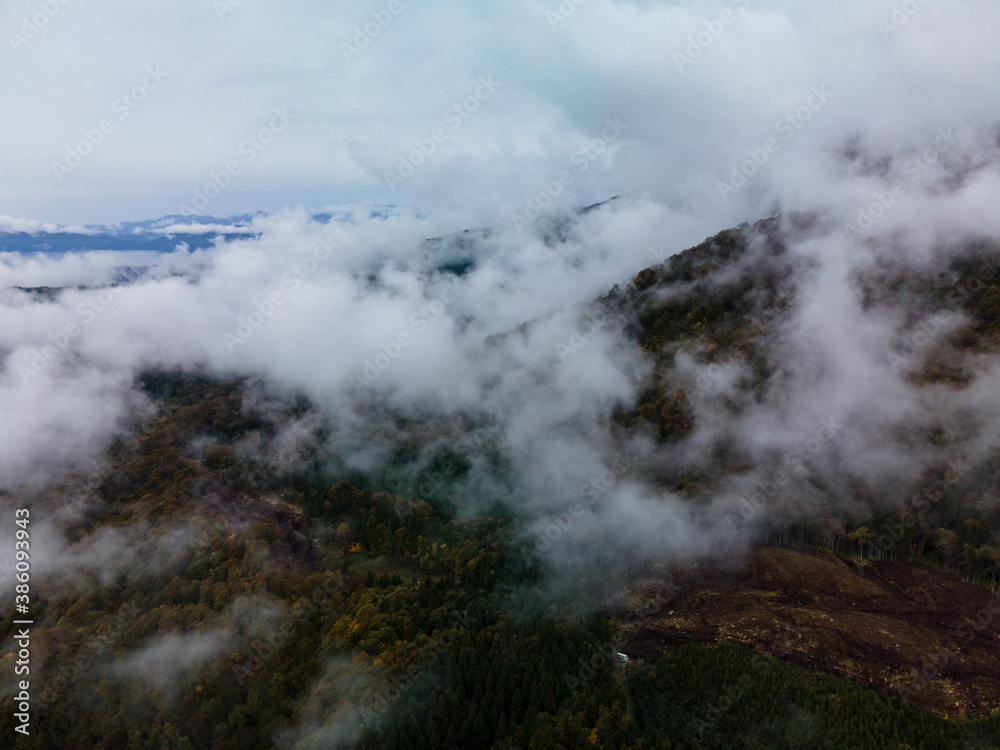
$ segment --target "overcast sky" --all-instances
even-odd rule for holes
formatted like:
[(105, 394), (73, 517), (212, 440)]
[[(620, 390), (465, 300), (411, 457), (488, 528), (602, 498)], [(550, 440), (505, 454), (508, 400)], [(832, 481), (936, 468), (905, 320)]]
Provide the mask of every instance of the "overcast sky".
[[(0, 215), (64, 222), (139, 220), (198, 208), (195, 192), (213, 181), (223, 187), (197, 212), (224, 215), (253, 210), (371, 203), (409, 206), (430, 215), (453, 217), (454, 226), (504, 223), (548, 186), (556, 205), (588, 204), (619, 194), (650, 198), (677, 210), (716, 214), (721, 224), (754, 219), (812, 189), (814, 159), (856, 135), (874, 150), (931, 144), (938, 128), (984, 122), (996, 114), (1000, 89), (983, 82), (995, 80), (1000, 59), (1000, 12), (991, 0), (910, 0), (894, 12), (895, 0), (849, 0), (833, 3), (750, 0), (662, 2), (607, 0), (509, 0), (497, 3), (382, 1), (145, 0), (12, 0), (0, 6)], [(772, 136), (779, 144), (746, 189), (721, 199), (718, 183)], [(778, 119), (812, 104), (807, 120), (779, 126)], [(432, 154), (415, 154), (417, 140)]]

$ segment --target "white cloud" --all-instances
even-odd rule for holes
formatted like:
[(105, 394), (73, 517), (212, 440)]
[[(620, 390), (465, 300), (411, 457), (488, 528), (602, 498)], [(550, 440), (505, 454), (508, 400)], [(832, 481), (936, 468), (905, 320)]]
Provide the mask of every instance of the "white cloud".
[[(208, 2), (152, 3), (141, 16), (114, 0), (102, 4), (68, 3), (24, 46), (0, 46), (8, 72), (0, 86), (4, 100), (19, 102), (6, 119), (0, 196), (11, 213), (63, 221), (112, 221), (173, 213), (234, 159), (242, 168), (207, 208), (215, 216), (300, 203), (308, 206), (373, 201), (411, 204), (434, 216), (452, 215), (453, 227), (494, 224), (568, 166), (573, 150), (599, 135), (605, 118), (618, 117), (630, 127), (613, 156), (594, 161), (562, 198), (565, 206), (595, 202), (616, 193), (640, 194), (717, 215), (720, 226), (760, 214), (771, 201), (814, 191), (786, 179), (793, 165), (813, 164), (846, 136), (863, 132), (875, 149), (923, 139), (938, 127), (991, 119), (998, 96), (981, 78), (996, 65), (999, 18), (989, 2), (926, 3), (885, 39), (878, 23), (893, 16), (892, 2), (805, 6), (784, 0), (648, 3), (590, 0), (553, 29), (546, 16), (554, 1), (515, 3), (472, 14), (461, 3), (407, 4), (349, 62), (342, 51), (380, 8), (359, 2), (331, 6), (304, 0), (276, 8), (242, 2), (221, 19)], [(735, 206), (719, 206), (712, 188), (731, 163), (773, 131), (775, 121), (814, 87), (826, 84), (838, 94)], [(385, 175), (438, 127), (449, 136), (395, 193), (386, 184)], [(51, 167), (106, 117), (115, 126), (78, 168), (58, 182)], [(475, 92), (479, 78), (491, 76), (502, 85), (452, 131), (446, 112)], [(265, 147), (241, 151), (240, 145), (267, 125), (273, 109), (287, 108), (295, 119)], [(22, 1), (0, 9), (0, 30), (16, 35), (37, 5)], [(125, 117), (120, 100), (142, 85), (149, 65), (168, 74)], [(685, 54), (691, 39), (704, 48), (691, 64), (679, 69), (674, 53)]]
[[(461, 3), (408, 4), (349, 62), (339, 48), (372, 18), (370, 4), (259, 6), (244, 2), (220, 20), (206, 3), (153, 4), (138, 17), (121, 3), (69, 4), (24, 48), (5, 50), (11, 72), (0, 84), (3, 100), (22, 102), (6, 121), (0, 199), (11, 213), (69, 222), (119, 220), (173, 213), (235, 159), (240, 167), (204, 209), (218, 216), (286, 206), (249, 224), (256, 238), (163, 257), (142, 279), (101, 300), (96, 289), (68, 289), (52, 302), (7, 289), (0, 303), (0, 403), (4, 408), (0, 466), (8, 483), (26, 482), (100, 450), (136, 401), (131, 381), (143, 367), (201, 368), (216, 374), (257, 376), (312, 397), (349, 443), (390, 428), (355, 410), (353, 379), (377, 374), (372, 386), (392, 408), (411, 413), (432, 407), (444, 414), (512, 405), (502, 436), (529, 490), (547, 493), (538, 507), (555, 511), (575, 496), (574, 477), (607, 457), (607, 415), (614, 400), (626, 398), (643, 370), (636, 351), (609, 330), (596, 332), (564, 359), (558, 349), (579, 327), (579, 307), (652, 263), (650, 248), (683, 249), (726, 227), (778, 211), (815, 210), (835, 231), (790, 242), (802, 274), (791, 283), (804, 299), (777, 335), (781, 387), (737, 419), (702, 398), (695, 435), (654, 459), (681, 464), (701, 458), (725, 435), (759, 459), (809, 439), (817, 421), (834, 413), (857, 420), (839, 455), (859, 475), (871, 456), (900, 476), (912, 475), (923, 458), (898, 462), (891, 429), (935, 405), (953, 413), (984, 395), (917, 395), (893, 373), (883, 355), (902, 327), (900, 317), (862, 309), (850, 285), (851, 272), (880, 256), (921, 267), (948, 241), (977, 234), (1000, 235), (996, 88), (983, 83), (998, 62), (1000, 17), (989, 2), (926, 3), (886, 38), (879, 23), (892, 17), (894, 2), (805, 5), (786, 1), (647, 3), (590, 0), (553, 29), (545, 13), (556, 4), (527, 2), (471, 12)], [(0, 286), (97, 286), (110, 280), (122, 255), (91, 253), (57, 258), (0, 256)], [(147, 64), (170, 73), (62, 183), (53, 178), (50, 163), (113, 111), (116, 99), (142, 81)], [(562, 241), (515, 228), (512, 217), (543, 201), (554, 216), (618, 193), (627, 197), (568, 223)], [(840, 231), (889, 189), (896, 197), (859, 242)], [(241, 153), (240, 144), (285, 107), (295, 118), (264, 147)], [(667, 520), (680, 512), (671, 495), (621, 486), (622, 507), (644, 508), (660, 497)], [(426, 238), (490, 226), (470, 250), (429, 244)], [(465, 259), (476, 263), (449, 287), (434, 265)], [(407, 158), (414, 170), (393, 193), (384, 176)], [(746, 366), (733, 362), (711, 393), (722, 397)], [(0, 9), (0, 28), (17, 29), (26, 5)], [(40, 350), (58, 349), (33, 378), (22, 376)], [(330, 225), (310, 220), (307, 210), (331, 204)], [(42, 229), (49, 224), (3, 218), (0, 227)], [(694, 42), (701, 52), (681, 68), (675, 59)], [(935, 147), (942, 129), (955, 135), (947, 149)], [(480, 79), (492, 76), (500, 85), (487, 96)], [(63, 347), (57, 343), (69, 324), (77, 326)], [(608, 118), (625, 126), (610, 139)]]

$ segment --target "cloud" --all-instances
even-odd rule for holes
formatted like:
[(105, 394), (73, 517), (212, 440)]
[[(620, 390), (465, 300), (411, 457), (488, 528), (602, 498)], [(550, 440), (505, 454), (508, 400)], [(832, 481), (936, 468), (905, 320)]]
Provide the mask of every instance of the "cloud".
[(155, 637), (151, 643), (120, 661), (116, 666), (118, 676), (132, 678), (159, 688), (174, 686), (189, 672), (220, 656), (229, 643), (229, 637), (224, 631), (214, 630), (207, 632), (185, 635), (168, 634)]
[[(907, 299), (873, 306), (861, 298), (858, 278), (883, 266), (935, 272), (974, 237), (1000, 237), (996, 92), (980, 82), (996, 66), (998, 17), (989, 3), (924, 4), (899, 19), (893, 2), (806, 6), (783, 1), (645, 4), (590, 0), (554, 24), (552, 3), (525, 2), (470, 15), (462, 4), (408, 5), (382, 24), (377, 6), (347, 5), (335, 14), (305, 2), (278, 11), (242, 4), (220, 18), (204, 4), (183, 3), (108, 27), (98, 9), (68, 4), (30, 44), (8, 53), (13, 72), (0, 91), (26, 104), (7, 125), (19, 146), (3, 185), (6, 210), (72, 222), (171, 214), (211, 181), (217, 187), (206, 210), (218, 215), (272, 207), (211, 247), (163, 254), (133, 282), (111, 288), (123, 256), (110, 253), (0, 257), (0, 404), (8, 418), (0, 435), (2, 477), (9, 487), (28, 486), (100, 454), (110, 438), (147, 405), (132, 383), (148, 367), (260, 379), (279, 394), (305, 393), (316, 407), (307, 424), (329, 424), (330, 450), (351, 466), (373, 467), (405, 436), (437, 448), (492, 411), (506, 414), (489, 445), (507, 461), (509, 476), (474, 476), (523, 511), (533, 532), (544, 533), (624, 451), (641, 467), (617, 477), (553, 544), (579, 564), (599, 541), (670, 557), (703, 553), (725, 536), (718, 520), (789, 464), (796, 467), (776, 502), (785, 512), (852, 501), (851, 482), (904, 486), (944, 455), (912, 439), (929, 417), (954, 425), (971, 410), (983, 416), (960, 447), (981, 456), (993, 433), (986, 380), (996, 368), (987, 357), (976, 363), (982, 374), (969, 389), (917, 388), (894, 368), (889, 355), (930, 311)], [(711, 293), (772, 264), (781, 271), (786, 313), (772, 320), (760, 302), (753, 312), (769, 378), (757, 392), (745, 388), (762, 364), (731, 355), (712, 364), (701, 351), (680, 352), (665, 377), (671, 388), (706, 382), (689, 397), (696, 429), (669, 447), (615, 433), (611, 414), (630, 402), (651, 371), (649, 357), (627, 335), (635, 320), (594, 319), (593, 300), (648, 266), (729, 226), (781, 212), (784, 259), (771, 259), (759, 237), (744, 262), (660, 294)], [(61, 184), (46, 172), (142, 80), (147, 63), (170, 72)], [(295, 116), (261, 148), (240, 146), (272, 124), (275, 107)], [(707, 494), (700, 505), (668, 481), (686, 472), (725, 478), (685, 483)], [(80, 44), (95, 37), (108, 42), (79, 65)], [(55, 297), (16, 291), (12, 286), (64, 286)], [(0, 12), (0, 28), (21, 23), (11, 8)], [(581, 214), (575, 210), (617, 194), (623, 197)], [(338, 40), (362, 49), (347, 60)], [(823, 439), (824, 420), (844, 426)], [(11, 228), (49, 225), (4, 219)], [(157, 231), (183, 231), (172, 219)], [(957, 315), (937, 335), (962, 324)]]
[(217, 620), (196, 631), (184, 633), (162, 633), (154, 636), (141, 646), (128, 654), (115, 659), (109, 670), (118, 678), (132, 681), (154, 690), (173, 700), (184, 685), (196, 678), (199, 673), (221, 657), (241, 650), (249, 652), (251, 639), (263, 641), (273, 636), (278, 620), (284, 613), (283, 605), (269, 597), (258, 595), (236, 599)]
[(9, 216), (0, 216), (0, 232), (19, 233), (46, 233), (65, 232), (88, 235), (95, 234), (97, 230), (81, 225), (62, 225), (51, 222), (45, 222), (34, 219), (20, 218)]
[[(983, 130), (957, 132), (925, 170), (913, 172), (914, 150), (890, 153), (882, 174), (853, 174), (866, 153), (860, 145), (848, 159), (833, 149), (824, 156), (829, 202), (814, 206), (812, 229), (784, 224), (785, 255), (773, 259), (763, 237), (752, 241), (749, 255), (696, 285), (683, 285), (663, 296), (713, 292), (775, 266), (790, 307), (780, 319), (753, 318), (774, 365), (765, 391), (754, 400), (744, 389), (755, 368), (737, 358), (710, 365), (682, 351), (666, 376), (680, 385), (704, 382), (691, 396), (696, 430), (674, 446), (657, 448), (647, 435), (624, 440), (612, 430), (614, 409), (630, 406), (651, 372), (650, 361), (626, 333), (635, 322), (591, 303), (615, 284), (625, 287), (640, 268), (702, 238), (702, 221), (647, 199), (619, 199), (582, 214), (559, 214), (527, 230), (505, 227), (429, 241), (438, 223), (410, 212), (329, 211), (336, 217), (327, 224), (296, 208), (252, 219), (252, 237), (220, 241), (214, 247), (165, 255), (137, 281), (116, 287), (67, 288), (51, 299), (8, 289), (4, 304), (2, 395), (9, 405), (5, 475), (13, 487), (98, 455), (125, 420), (148, 407), (132, 384), (137, 373), (152, 367), (261, 379), (278, 393), (305, 393), (317, 407), (316, 419), (329, 425), (329, 449), (349, 465), (374, 468), (406, 434), (390, 417), (401, 413), (417, 420), (415, 435), (430, 447), (461, 439), (463, 418), (495, 411), (505, 415), (488, 444), (509, 462), (508, 478), (472, 476), (488, 499), (506, 482), (506, 497), (524, 513), (536, 538), (569, 512), (574, 522), (547, 545), (574, 565), (588, 565), (585, 552), (603, 539), (668, 559), (708, 553), (723, 543), (723, 522), (654, 479), (686, 468), (703, 472), (723, 444), (747, 459), (750, 472), (721, 473), (710, 502), (731, 509), (789, 460), (801, 468), (783, 494), (788, 509), (847, 495), (854, 479), (881, 486), (914, 481), (939, 454), (909, 445), (899, 432), (920, 425), (929, 409), (948, 420), (983, 395), (917, 389), (894, 369), (888, 354), (912, 324), (913, 306), (869, 307), (859, 296), (857, 278), (877, 263), (892, 262), (916, 270), (937, 268), (952, 250), (939, 244), (950, 231), (958, 247), (966, 236), (1000, 231), (984, 206), (997, 189), (995, 156)], [(7, 279), (98, 279), (113, 266), (100, 254), (51, 258), (8, 258), (1, 272)], [(623, 451), (653, 471), (634, 470), (581, 510), (573, 511), (585, 482), (608, 471)], [(859, 206), (875, 217), (863, 229), (846, 231)], [(957, 183), (952, 176), (973, 154), (978, 159)], [(963, 323), (957, 314), (940, 327), (939, 338)], [(802, 456), (795, 451), (817, 439), (823, 449)], [(293, 445), (302, 435), (300, 424), (287, 433)], [(829, 423), (840, 425), (832, 436), (818, 437)]]
[[(839, 525), (902, 509), (928, 475), (952, 464), (984, 472), (1000, 438), (996, 355), (981, 351), (964, 359), (969, 385), (915, 383), (925, 359), (956, 360), (947, 338), (969, 323), (968, 314), (895, 282), (897, 274), (949, 279), (949, 263), (976, 242), (1000, 248), (1000, 93), (983, 82), (998, 65), (1000, 18), (987, 0), (951, 4), (739, 2), (524, 1), (470, 12), (462, 3), (409, 4), (384, 21), (384, 4), (238, 4), (218, 15), (208, 2), (151, 3), (140, 16), (114, 0), (100, 5), (67, 3), (26, 44), (0, 50), (9, 66), (0, 94), (20, 105), (6, 118), (0, 196), (6, 211), (43, 220), (0, 217), (0, 232), (91, 232), (90, 224), (162, 216), (144, 234), (223, 234), (209, 246), (143, 257), (114, 252), (0, 255), (0, 506), (32, 503), (32, 572), (47, 594), (57, 596), (179, 569), (224, 520), (210, 508), (156, 524), (132, 517), (82, 534), (65, 531), (98, 507), (89, 493), (111, 440), (155, 413), (136, 376), (153, 368), (248, 380), (246, 401), (273, 420), (276, 436), (253, 435), (236, 451), (284, 471), (301, 468), (304, 445), (334, 465), (447, 495), (466, 517), (503, 504), (516, 514), (526, 547), (542, 558), (549, 590), (584, 587), (611, 600), (621, 579), (683, 560), (730, 565), (756, 540), (799, 521)], [(188, 680), (253, 640), (280, 648), (282, 608), (270, 599), (241, 599), (196, 631), (161, 633), (105, 668), (169, 701)], [(352, 746), (379, 699), (379, 674), (360, 657), (333, 659), (313, 686), (295, 726), (275, 741), (293, 748)], [(747, 286), (742, 348), (711, 348), (706, 338), (662, 351), (636, 342), (641, 308), (691, 298), (706, 302), (739, 283)], [(594, 300), (726, 227), (779, 215), (765, 230), (745, 228), (747, 253), (707, 273), (602, 306)], [(682, 393), (694, 429), (665, 443), (643, 419), (630, 431), (620, 425), (648, 392)], [(20, 34), (35, 5), (0, 8), (0, 29)], [(174, 215), (192, 204), (215, 216), (250, 216), (193, 226)], [(469, 472), (441, 480), (436, 461), (453, 453), (468, 460)], [(60, 181), (51, 167), (71, 151), (90, 153)], [(313, 409), (286, 423), (282, 407), (303, 395)], [(150, 65), (168, 73), (155, 88), (142, 84)], [(408, 465), (400, 465), (399, 445), (420, 446)], [(987, 485), (976, 501), (989, 508), (1000, 496)], [(274, 128), (275, 108), (289, 113), (287, 128)], [(0, 559), (0, 583), (13, 570)]]
[(294, 727), (280, 732), (276, 739), (279, 746), (296, 750), (318, 750), (322, 748), (345, 748), (355, 746), (362, 736), (366, 727), (371, 730), (373, 720), (382, 720), (376, 711), (380, 697), (376, 673), (359, 660), (353, 662), (345, 657), (332, 658), (313, 685), (300, 713), (301, 718)]
[[(812, 168), (845, 138), (860, 135), (875, 153), (920, 143), (940, 127), (992, 122), (998, 96), (981, 83), (981, 73), (996, 66), (997, 15), (986, 0), (954, 4), (926, 3), (904, 17), (890, 0), (807, 7), (784, 0), (696, 3), (589, 0), (565, 15), (549, 0), (514, 3), (473, 15), (460, 3), (442, 2), (430, 7), (407, 3), (385, 23), (386, 6), (350, 2), (334, 11), (319, 2), (303, 2), (277, 10), (243, 3), (220, 15), (210, 4), (153, 2), (142, 18), (131, 16), (119, 1), (100, 7), (68, 3), (23, 46), (10, 42), (32, 18), (30, 2), (0, 10), (8, 69), (0, 94), (21, 104), (8, 121), (2, 198), (12, 213), (87, 223), (173, 214), (233, 162), (240, 166), (209, 204), (215, 216), (293, 205), (388, 203), (417, 206), (427, 215), (450, 218), (452, 229), (503, 223), (564, 170), (575, 178), (558, 199), (560, 206), (586, 205), (616, 194), (641, 195), (703, 215), (712, 211), (716, 227), (763, 215), (776, 201), (812, 203), (827, 189)], [(834, 92), (829, 102), (802, 124), (737, 199), (719, 206), (716, 184), (774, 132), (778, 121), (803, 105), (814, 86)], [(59, 183), (51, 169), (104, 121), (113, 127), (78, 167)], [(446, 136), (396, 190), (385, 179), (438, 128)], [(609, 117), (628, 125), (613, 149), (573, 162), (600, 135)], [(277, 110), (287, 109), (294, 120), (262, 149), (251, 144)], [(147, 68), (160, 69), (168, 76), (142, 94)], [(500, 88), (474, 103), (480, 80), (492, 77)], [(458, 128), (448, 115), (458, 105)]]

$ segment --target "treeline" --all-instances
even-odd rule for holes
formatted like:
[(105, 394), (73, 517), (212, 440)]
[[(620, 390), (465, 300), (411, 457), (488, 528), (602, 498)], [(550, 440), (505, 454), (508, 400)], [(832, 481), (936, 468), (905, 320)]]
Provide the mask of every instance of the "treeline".
[(752, 543), (822, 548), (842, 556), (859, 560), (883, 560), (927, 563), (959, 573), (968, 581), (1000, 594), (1000, 504), (982, 501), (1000, 479), (1000, 456), (995, 456), (974, 468), (961, 461), (928, 470), (908, 500), (898, 497), (889, 499), (900, 503), (902, 507), (893, 507), (891, 502), (879, 502), (877, 498), (858, 498), (856, 505), (868, 508), (868, 515), (846, 523), (819, 511), (816, 518), (794, 518), (779, 528), (744, 526), (745, 533), (753, 534)]

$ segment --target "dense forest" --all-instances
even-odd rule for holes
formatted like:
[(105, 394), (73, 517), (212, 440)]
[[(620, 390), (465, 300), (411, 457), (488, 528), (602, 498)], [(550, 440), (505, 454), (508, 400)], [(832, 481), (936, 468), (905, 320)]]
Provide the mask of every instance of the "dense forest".
[[(17, 746), (44, 748), (238, 748), (355, 746), (377, 748), (722, 748), (940, 748), (995, 747), (1000, 740), (999, 720), (958, 722), (912, 709), (863, 687), (783, 663), (781, 642), (768, 655), (733, 646), (691, 645), (650, 664), (617, 659), (616, 632), (621, 620), (652, 614), (670, 601), (656, 598), (643, 612), (603, 616), (581, 600), (548, 602), (537, 587), (545, 563), (518, 549), (517, 521), (503, 510), (476, 520), (459, 520), (445, 502), (389, 495), (343, 479), (269, 476), (238, 458), (231, 445), (252, 430), (268, 430), (266, 421), (241, 409), (241, 385), (175, 375), (147, 376), (146, 389), (158, 397), (159, 414), (111, 449), (112, 470), (99, 486), (104, 509), (73, 529), (81, 540), (104, 528), (127, 528), (141, 518), (154, 530), (168, 527), (177, 514), (203, 517), (203, 537), (159, 568), (127, 572), (77, 588), (45, 587), (37, 606), (38, 700), (35, 733)], [(183, 655), (205, 631), (221, 635), (195, 662)], [(142, 671), (114, 668), (137, 650), (155, 650)], [(0, 732), (12, 733), (12, 701), (4, 702)], [(194, 457), (189, 448), (196, 437), (213, 439), (211, 447)], [(237, 534), (226, 520), (234, 513), (247, 519)], [(3, 624), (4, 637), (13, 631), (9, 614)]]
[[(681, 440), (696, 427), (689, 399), (723, 362), (738, 361), (747, 364), (741, 388), (756, 394), (769, 388), (777, 366), (768, 347), (799, 292), (791, 280), (808, 269), (806, 261), (788, 254), (788, 223), (807, 235), (816, 219), (800, 215), (784, 223), (776, 218), (724, 232), (658, 266), (642, 271), (627, 289), (614, 288), (601, 302), (630, 321), (630, 331), (657, 365), (633, 407), (620, 409), (616, 418), (623, 429), (649, 427), (664, 444)], [(974, 465), (959, 451), (960, 436), (931, 420), (916, 438), (939, 447), (955, 446), (951, 457), (927, 468), (917, 487), (902, 487), (894, 497), (876, 497), (872, 487), (854, 486), (855, 514), (845, 517), (824, 510), (810, 517), (790, 509), (780, 528), (747, 530), (757, 543), (771, 541), (818, 545), (863, 559), (929, 559), (995, 591), (1000, 587), (1000, 505), (994, 502), (1000, 482), (1000, 446)], [(886, 352), (886, 362), (917, 387), (962, 390), (972, 383), (971, 363), (977, 356), (994, 355), (1000, 350), (1000, 242), (977, 239), (953, 254), (939, 267), (917, 272), (902, 265), (873, 264), (853, 279), (866, 309), (904, 305), (909, 317), (919, 322), (899, 343), (898, 350)], [(657, 478), (664, 487), (696, 498), (745, 463), (729, 446), (720, 446), (719, 458), (696, 471), (666, 472)], [(679, 378), (672, 365), (680, 352), (695, 356), (706, 367), (696, 380)], [(942, 338), (934, 336), (949, 310), (963, 310), (969, 322)], [(741, 272), (721, 283), (712, 275), (735, 265)], [(660, 297), (666, 288), (676, 291), (665, 301)]]
[[(310, 410), (305, 398), (266, 410), (249, 394), (254, 384), (175, 372), (148, 372), (140, 380), (156, 411), (130, 425), (92, 475), (16, 500), (45, 513), (85, 493), (92, 499), (84, 513), (65, 515), (62, 529), (79, 559), (104, 559), (73, 576), (49, 576), (33, 590), (33, 733), (16, 747), (119, 750), (147, 748), (519, 748), (696, 749), (705, 748), (1000, 748), (1000, 715), (960, 720), (918, 710), (891, 696), (783, 660), (792, 631), (764, 651), (719, 643), (690, 643), (650, 661), (621, 655), (620, 626), (670, 608), (671, 595), (636, 595), (628, 606), (608, 607), (585, 587), (555, 595), (544, 584), (550, 563), (526, 541), (523, 518), (499, 497), (486, 512), (469, 515), (451, 483), (429, 480), (432, 474), (458, 478), (471, 466), (459, 448), (423, 465), (401, 445), (392, 472), (364, 472), (332, 462), (318, 447), (289, 468), (244, 449), (272, 438), (278, 423)], [(775, 369), (765, 349), (769, 329), (794, 299), (784, 283), (799, 262), (786, 254), (774, 220), (722, 233), (611, 291), (600, 303), (629, 321), (628, 331), (656, 363), (634, 403), (616, 408), (613, 428), (625, 436), (642, 430), (664, 446), (683, 439), (697, 424), (689, 401), (699, 384), (676, 377), (675, 357), (695, 351), (707, 366), (734, 356), (748, 363), (745, 390), (762, 390)], [(918, 490), (903, 503), (867, 503), (856, 516), (790, 517), (783, 526), (743, 530), (754, 543), (811, 546), (851, 559), (896, 559), (949, 569), (995, 592), (1000, 564), (998, 504), (969, 500), (997, 490), (1000, 455), (972, 466), (958, 461), (928, 470)], [(982, 270), (999, 249), (988, 244), (934, 276), (916, 277), (888, 267), (858, 280), (873, 306), (885, 303), (886, 294), (920, 294), (941, 310), (960, 304), (973, 320), (909, 370), (913, 383), (962, 388), (969, 382), (962, 355), (997, 351), (1000, 275)], [(701, 471), (661, 469), (650, 480), (697, 503), (742, 458), (722, 450)], [(724, 284), (711, 281), (711, 274), (747, 253), (751, 239), (759, 246), (754, 261)], [(0, 701), (0, 734), (13, 737), (13, 700)], [(10, 643), (15, 615), (8, 610), (0, 622), (0, 638)], [(0, 675), (13, 675), (13, 651), (0, 656)], [(948, 441), (950, 437), (929, 424), (926, 440)], [(143, 538), (139, 551), (118, 546), (137, 534)], [(683, 292), (663, 298), (656, 291), (672, 284)]]

